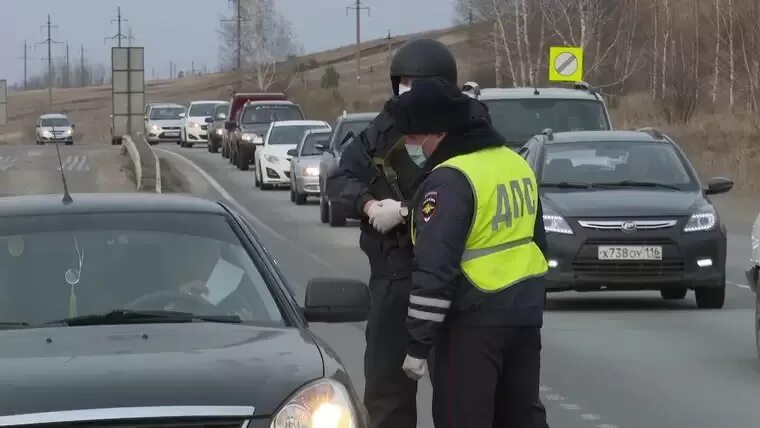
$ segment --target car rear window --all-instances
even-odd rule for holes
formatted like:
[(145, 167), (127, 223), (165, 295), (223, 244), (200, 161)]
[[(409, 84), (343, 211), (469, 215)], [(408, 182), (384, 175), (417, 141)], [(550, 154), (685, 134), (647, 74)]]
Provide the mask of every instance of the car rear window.
[(355, 136), (357, 136), (368, 127), (373, 120), (369, 119), (365, 121), (347, 121), (343, 122), (339, 128), (334, 140), (333, 138), (333, 143), (336, 147), (332, 147), (340, 151), (343, 149), (341, 147), (337, 147), (351, 131)]
[(241, 123), (247, 124), (268, 123), (278, 121), (303, 120), (304, 116), (299, 107), (293, 104), (254, 104), (246, 107), (241, 118)]
[(520, 146), (533, 136), (541, 133), (544, 129), (549, 128), (556, 132), (591, 130), (608, 130), (610, 126), (605, 113), (604, 105), (598, 101), (571, 99), (517, 99), (483, 100), (489, 110), (493, 125), (498, 132), (502, 134), (511, 146)]
[[(0, 223), (0, 289), (3, 297), (0, 301), (0, 319), (25, 321), (34, 324), (65, 318), (75, 312), (79, 315), (102, 313), (120, 309), (148, 310), (162, 309), (171, 304), (173, 310), (205, 315), (238, 315), (242, 320), (253, 323), (284, 325), (285, 321), (272, 293), (261, 261), (251, 256), (238, 237), (225, 216), (219, 214), (169, 212), (165, 213), (96, 213), (40, 216), (4, 217)], [(72, 286), (65, 281), (66, 271), (79, 269), (79, 282)], [(181, 296), (191, 291), (198, 291), (198, 301)]]
[(329, 133), (323, 133), (319, 134), (310, 134), (304, 139), (303, 144), (300, 150), (300, 156), (311, 156), (320, 155), (321, 153), (316, 147), (317, 144), (327, 145), (329, 138)]

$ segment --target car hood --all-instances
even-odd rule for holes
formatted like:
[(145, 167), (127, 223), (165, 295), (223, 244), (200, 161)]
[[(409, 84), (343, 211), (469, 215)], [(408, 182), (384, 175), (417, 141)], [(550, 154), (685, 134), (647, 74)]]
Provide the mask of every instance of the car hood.
[(616, 190), (595, 190), (541, 191), (543, 210), (552, 210), (564, 216), (571, 217), (608, 217), (659, 216), (684, 216), (692, 214), (695, 210), (706, 202), (700, 192), (687, 192), (663, 190), (614, 189)]
[(5, 415), (93, 408), (157, 406), (254, 406), (256, 416), (272, 414), (282, 402), (303, 384), (324, 376), (324, 366), (320, 351), (308, 331), (291, 328), (274, 328), (212, 323), (188, 323), (184, 324), (155, 324), (24, 329), (0, 331), (0, 385), (0, 416)]
[(240, 124), (240, 128), (243, 133), (251, 133), (259, 135), (263, 137), (267, 132), (269, 128), (270, 124), (268, 122), (263, 124)]
[(206, 124), (205, 120), (210, 116), (192, 116), (184, 118), (186, 119), (184, 120), (188, 123), (192, 122), (197, 123), (200, 125), (204, 125)]
[(182, 119), (159, 120), (151, 119), (150, 121), (149, 119), (149, 124), (153, 125), (154, 124), (161, 127), (180, 127), (183, 123)]
[(277, 144), (275, 145), (268, 145), (264, 147), (263, 154), (272, 155), (288, 159), (291, 157), (287, 153), (289, 150), (297, 148), (297, 145), (285, 144)]

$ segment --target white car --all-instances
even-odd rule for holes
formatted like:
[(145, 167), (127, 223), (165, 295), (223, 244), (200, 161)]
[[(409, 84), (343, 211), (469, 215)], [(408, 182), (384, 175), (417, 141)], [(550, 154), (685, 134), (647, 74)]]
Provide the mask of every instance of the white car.
[(269, 128), (264, 138), (263, 144), (257, 149), (254, 156), (255, 172), (255, 186), (265, 190), (277, 186), (290, 186), (291, 165), (290, 157), (287, 153), (290, 149), (295, 149), (307, 130), (315, 129), (332, 129), (327, 122), (310, 120), (293, 120), (291, 121), (280, 121), (271, 123)]
[(36, 144), (40, 145), (49, 142), (57, 143), (58, 142), (63, 142), (67, 145), (72, 145), (74, 142), (73, 137), (74, 125), (67, 116), (60, 114), (45, 114), (40, 117), (35, 125)]
[(226, 101), (196, 101), (191, 103), (186, 113), (179, 115), (183, 120), (180, 136), (179, 144), (183, 147), (191, 147), (197, 143), (202, 143), (207, 144), (208, 140), (207, 136), (208, 130), (208, 125), (205, 119), (211, 117), (217, 105)]
[(750, 265), (746, 272), (747, 279), (750, 287), (755, 294), (756, 305), (755, 310), (755, 327), (757, 354), (760, 358), (760, 285), (760, 216), (759, 214), (754, 223), (751, 234), (751, 246)]

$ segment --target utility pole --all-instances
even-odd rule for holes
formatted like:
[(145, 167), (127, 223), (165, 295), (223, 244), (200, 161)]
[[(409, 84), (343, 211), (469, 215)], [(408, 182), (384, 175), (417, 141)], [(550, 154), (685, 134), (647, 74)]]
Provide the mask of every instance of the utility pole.
[(191, 75), (194, 76), (195, 74), (194, 60), (193, 62), (192, 60), (191, 65)]
[(48, 14), (47, 23), (41, 27), (46, 30), (47, 34), (47, 38), (43, 41), (36, 44), (47, 44), (47, 48), (48, 54), (47, 59), (48, 65), (47, 86), (48, 84), (48, 98), (49, 106), (52, 110), (52, 105), (53, 103), (52, 98), (53, 76), (52, 49), (52, 44), (60, 44), (63, 42), (53, 41), (51, 33), (53, 28), (58, 28), (52, 25), (50, 16)]
[(85, 69), (84, 50), (84, 46), (83, 43), (80, 47), (80, 87), (85, 87), (86, 85), (86, 73)]
[(67, 88), (71, 87), (70, 61), (69, 50), (69, 45), (70, 44), (66, 43), (66, 53), (65, 80), (63, 84), (63, 86)]
[(239, 71), (242, 69), (242, 22), (249, 20), (243, 18), (242, 0), (229, 0), (235, 2), (236, 7), (236, 11), (234, 19), (226, 19), (220, 20), (221, 24), (234, 22), (236, 26), (236, 36), (234, 41), (236, 45), (236, 70)]
[(390, 67), (390, 65), (392, 61), (392, 39), (390, 30), (389, 28), (387, 37), (388, 51), (388, 64)]
[(347, 15), (349, 10), (355, 10), (356, 16), (356, 79), (357, 91), (360, 87), (361, 69), (361, 10), (367, 10), (369, 16), (371, 16), (371, 12), (369, 7), (363, 6), (361, 0), (356, 0), (354, 6), (347, 6), (346, 9)]
[(117, 29), (117, 34), (109, 38), (104, 39), (107, 40), (111, 40), (116, 39), (118, 43), (118, 47), (122, 47), (122, 40), (127, 39), (132, 41), (131, 30), (130, 32), (130, 36), (125, 36), (122, 32), (122, 22), (127, 22), (127, 19), (123, 19), (121, 13), (119, 6), (117, 9), (117, 18), (111, 20), (112, 23), (116, 22), (118, 30)]
[(28, 89), (27, 84), (28, 86), (28, 60), (33, 58), (28, 56), (28, 48), (29, 46), (27, 41), (25, 39), (23, 49), (23, 55), (16, 58), (22, 60), (23, 60), (24, 66), (24, 84), (23, 89), (26, 90)]
[(170, 59), (169, 66), (169, 80), (173, 79), (174, 65), (172, 61)]

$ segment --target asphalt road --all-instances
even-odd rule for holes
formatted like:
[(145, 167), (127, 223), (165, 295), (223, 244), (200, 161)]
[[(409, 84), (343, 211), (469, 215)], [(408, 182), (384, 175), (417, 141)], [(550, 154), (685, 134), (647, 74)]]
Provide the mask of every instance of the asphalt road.
[[(746, 285), (743, 274), (749, 252), (750, 221), (757, 213), (727, 212), (735, 205), (727, 200), (716, 200), (722, 216), (732, 221), (729, 226), (727, 278), (729, 282), (725, 307), (720, 310), (697, 310), (692, 292), (684, 301), (663, 301), (657, 292), (589, 294), (551, 294), (545, 318), (542, 381), (542, 394), (552, 427), (583, 428), (675, 427), (712, 428), (723, 426), (754, 428), (760, 424), (760, 362), (755, 355), (753, 328), (754, 296)], [(332, 228), (319, 222), (317, 202), (311, 200), (307, 206), (299, 207), (291, 203), (286, 190), (262, 191), (254, 188), (252, 171), (240, 172), (218, 155), (208, 153), (204, 147), (184, 149), (163, 145), (158, 151), (162, 161), (184, 177), (187, 191), (207, 197), (227, 199), (250, 216), (302, 299), (305, 285), (309, 278), (321, 276), (345, 276), (366, 280), (369, 272), (365, 256), (357, 247), (358, 228), (351, 224), (344, 228)], [(361, 324), (345, 325), (314, 325), (313, 329), (337, 350), (358, 388), (363, 389), (362, 368), (363, 333)], [(423, 381), (419, 400), (422, 410), (420, 426), (431, 427), (429, 381)]]
[(70, 146), (59, 144), (61, 162), (59, 162), (54, 144), (36, 145), (32, 141), (29, 145), (0, 145), (0, 195), (14, 195), (62, 193), (61, 166), (66, 177), (70, 193), (109, 192), (129, 192), (135, 190), (135, 186), (128, 177), (126, 169), (130, 164), (129, 157), (120, 155), (120, 147), (103, 144), (88, 144), (76, 143)]

